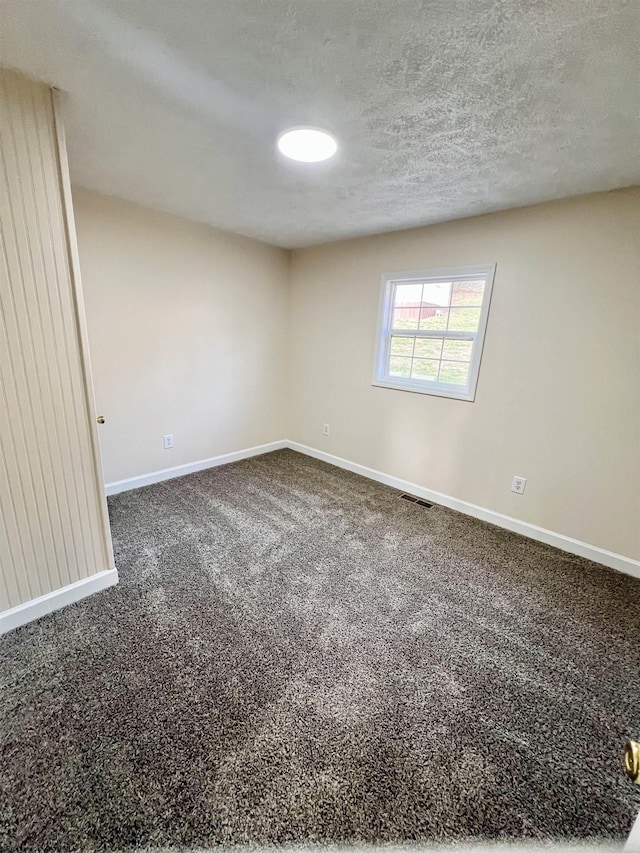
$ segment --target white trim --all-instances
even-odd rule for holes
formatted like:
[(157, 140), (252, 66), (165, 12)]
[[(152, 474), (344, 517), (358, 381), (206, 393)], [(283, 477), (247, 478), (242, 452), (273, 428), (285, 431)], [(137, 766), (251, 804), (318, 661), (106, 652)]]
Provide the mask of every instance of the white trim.
[(284, 439), (266, 444), (155, 472), (106, 484), (106, 494), (111, 495), (145, 486), (281, 449), (288, 448), (368, 478), (484, 521), (604, 565), (640, 579), (640, 562), (538, 526), (413, 483), (288, 439)]
[(178, 466), (105, 484), (106, 496), (143, 487), (167, 480), (259, 455), (285, 448), (289, 445), (285, 439), (265, 444)]
[[(310, 456), (330, 464), (473, 517), (609, 567), (640, 579), (640, 562), (615, 553), (436, 491), (305, 445), (286, 439), (133, 478), (107, 484), (107, 494), (114, 494), (198, 471), (285, 448)], [(118, 583), (117, 569), (110, 569), (81, 580), (11, 609), (0, 614), (0, 635)]]
[(0, 614), (0, 635), (8, 632), (93, 594), (108, 588), (118, 583), (118, 574), (116, 569), (111, 569), (90, 576), (59, 589), (17, 606)]
[(102, 540), (107, 564), (111, 570), (115, 566), (107, 504), (103, 486), (104, 482), (103, 470), (97, 425), (96, 412), (88, 335), (75, 223), (64, 125), (61, 119), (60, 91), (51, 89), (55, 130), (58, 149), (58, 162), (62, 193), (62, 208), (66, 226), (66, 238), (74, 308), (74, 315), (79, 341), (84, 392), (92, 452), (93, 486), (100, 514), (102, 530)]
[(287, 441), (286, 446), (293, 450), (392, 487), (495, 525), (578, 556), (591, 560), (640, 579), (640, 561), (635, 560), (529, 523), (453, 497), (365, 466), (293, 441)]
[[(376, 337), (376, 350), (372, 385), (389, 389), (439, 396), (471, 402), (475, 400), (478, 379), (496, 268), (496, 263), (471, 266), (389, 273), (382, 274), (381, 280)], [(393, 377), (388, 373), (389, 355), (392, 333), (392, 307), (395, 300), (394, 293), (397, 284), (446, 280), (459, 280), (484, 278), (485, 286), (477, 331), (463, 337), (473, 341), (467, 385), (462, 387), (441, 382)], [(444, 339), (449, 337), (462, 338), (461, 333), (426, 333), (420, 330), (406, 330), (407, 337), (440, 337)]]

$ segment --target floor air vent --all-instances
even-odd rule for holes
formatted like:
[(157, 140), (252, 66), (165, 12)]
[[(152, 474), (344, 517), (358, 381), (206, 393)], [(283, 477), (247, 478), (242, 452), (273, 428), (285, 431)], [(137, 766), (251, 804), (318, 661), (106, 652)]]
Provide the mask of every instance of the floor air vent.
[(427, 508), (430, 508), (434, 505), (424, 500), (411, 495), (405, 493), (399, 497), (404, 500), (414, 503)]

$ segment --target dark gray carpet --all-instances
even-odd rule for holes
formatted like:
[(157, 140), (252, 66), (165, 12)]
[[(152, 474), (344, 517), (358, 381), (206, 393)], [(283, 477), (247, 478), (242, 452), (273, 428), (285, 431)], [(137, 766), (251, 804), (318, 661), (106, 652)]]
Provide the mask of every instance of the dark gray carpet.
[(121, 495), (109, 499), (120, 585), (1, 639), (1, 850), (82, 851), (236, 843), (397, 842), (410, 840), (624, 838), (640, 805), (640, 791), (624, 778), (620, 761), (626, 736), (640, 734), (640, 581), (442, 508), (426, 509), (404, 502), (396, 491), (289, 451), (282, 451)]

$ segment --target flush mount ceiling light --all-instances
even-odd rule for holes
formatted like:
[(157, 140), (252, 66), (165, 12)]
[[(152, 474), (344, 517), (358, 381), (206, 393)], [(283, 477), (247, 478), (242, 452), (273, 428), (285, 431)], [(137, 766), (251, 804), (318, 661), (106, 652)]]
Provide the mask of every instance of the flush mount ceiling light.
[(327, 160), (337, 152), (337, 141), (330, 133), (313, 127), (295, 127), (280, 134), (277, 141), (277, 145), (280, 152), (287, 157), (300, 162), (313, 163)]

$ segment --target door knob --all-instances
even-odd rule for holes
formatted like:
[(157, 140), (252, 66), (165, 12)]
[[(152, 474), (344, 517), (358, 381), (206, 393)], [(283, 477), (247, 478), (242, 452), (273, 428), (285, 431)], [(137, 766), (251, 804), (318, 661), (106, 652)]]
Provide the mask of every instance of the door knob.
[(105, 419), (104, 416), (98, 416), (97, 419), (97, 423), (99, 424), (103, 424), (105, 423)]
[(624, 764), (627, 775), (631, 780), (639, 784), (640, 784), (640, 744), (632, 740), (629, 740), (625, 748), (624, 759)]

